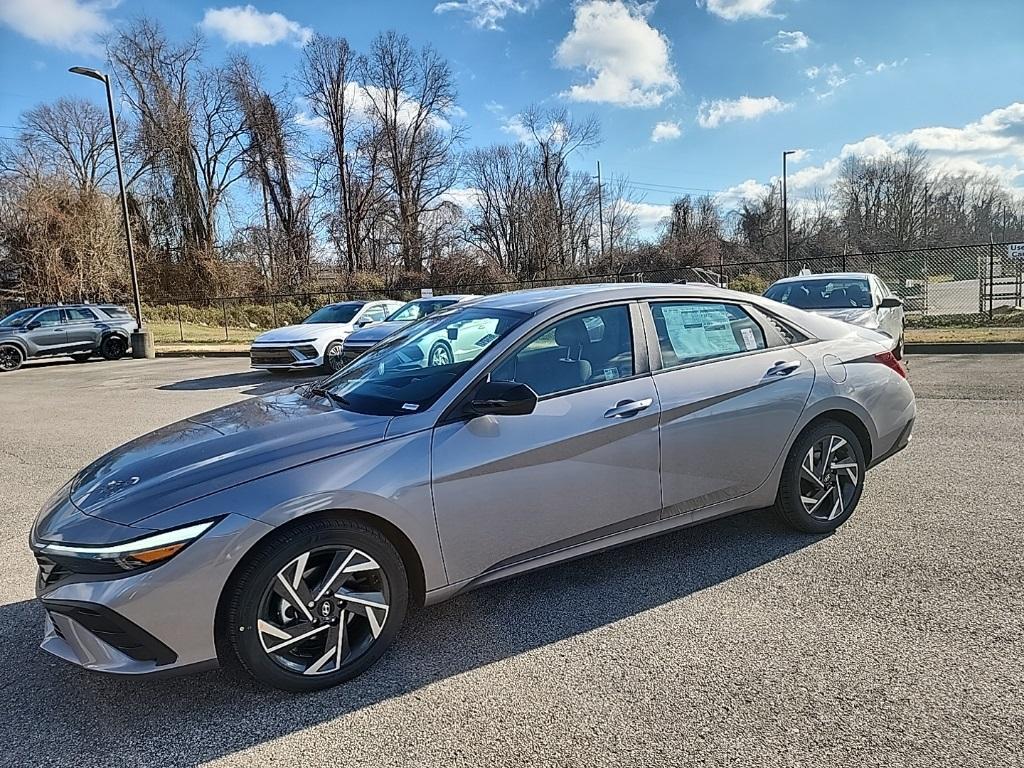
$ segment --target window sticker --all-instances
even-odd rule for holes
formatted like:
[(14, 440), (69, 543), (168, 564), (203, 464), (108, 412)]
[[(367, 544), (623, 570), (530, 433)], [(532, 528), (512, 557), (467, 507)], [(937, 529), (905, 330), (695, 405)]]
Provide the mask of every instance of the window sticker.
[(617, 368), (613, 367), (608, 367), (603, 370), (605, 380), (610, 381), (619, 378), (619, 372)]
[(732, 331), (730, 314), (722, 307), (713, 305), (704, 306), (693, 305), (689, 306), (663, 306), (662, 311), (668, 337), (674, 352), (681, 359), (710, 357), (737, 353), (741, 350)]
[(753, 350), (757, 349), (757, 342), (752, 329), (746, 327), (741, 329), (741, 335), (743, 339), (746, 350)]

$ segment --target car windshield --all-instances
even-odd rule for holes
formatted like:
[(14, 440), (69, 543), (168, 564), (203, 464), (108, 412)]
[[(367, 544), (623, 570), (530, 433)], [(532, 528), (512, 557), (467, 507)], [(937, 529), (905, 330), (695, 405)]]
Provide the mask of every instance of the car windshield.
[(403, 306), (387, 318), (387, 322), (409, 322), (421, 319), (445, 307), (457, 302), (451, 299), (444, 300), (439, 299), (437, 300), (417, 300), (409, 303)]
[(417, 412), (428, 407), (474, 363), (477, 358), (524, 320), (528, 316), (521, 313), (487, 308), (465, 307), (439, 312), (387, 340), (320, 384), (343, 407), (362, 413), (395, 416)]
[(20, 310), (8, 315), (0, 320), (0, 327), (22, 327), (31, 317), (35, 315), (38, 310), (34, 309)]
[(796, 307), (806, 309), (834, 309), (867, 308), (873, 307), (870, 288), (866, 278), (818, 278), (814, 279), (787, 281), (774, 284), (764, 294), (767, 298)]
[(305, 324), (342, 324), (350, 322), (364, 304), (352, 302), (325, 306), (313, 313), (302, 322)]

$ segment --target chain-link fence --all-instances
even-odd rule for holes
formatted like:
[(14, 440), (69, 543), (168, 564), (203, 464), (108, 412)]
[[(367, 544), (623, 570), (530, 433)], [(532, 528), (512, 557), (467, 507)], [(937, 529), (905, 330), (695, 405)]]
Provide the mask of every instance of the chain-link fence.
[[(759, 294), (781, 277), (797, 275), (805, 268), (813, 273), (836, 272), (869, 272), (878, 275), (904, 302), (910, 323), (956, 323), (997, 322), (1009, 309), (1024, 307), (1024, 244), (986, 243), (918, 249), (826, 255), (798, 261), (781, 259), (721, 261), (717, 264), (584, 274), (530, 280), (477, 283), (469, 282), (427, 286), (436, 294), (484, 294), (564, 284), (606, 282), (705, 282)], [(383, 291), (331, 291), (204, 298), (169, 297), (144, 305), (144, 320), (160, 344), (216, 344), (248, 342), (266, 330), (299, 322), (321, 306), (338, 301), (387, 298), (407, 301), (420, 295), (420, 288), (407, 286)], [(0, 316), (28, 304), (18, 300), (0, 300)], [(123, 299), (112, 302), (130, 306), (130, 300)]]

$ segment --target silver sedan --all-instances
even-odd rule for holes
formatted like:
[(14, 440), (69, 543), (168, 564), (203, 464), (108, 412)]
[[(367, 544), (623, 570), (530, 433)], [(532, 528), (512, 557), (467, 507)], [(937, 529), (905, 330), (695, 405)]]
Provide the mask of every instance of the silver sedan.
[[(369, 668), (393, 642), (411, 604), (432, 604), (486, 583), (717, 517), (771, 505), (786, 524), (815, 535), (833, 530), (850, 518), (859, 503), (867, 470), (908, 445), (915, 416), (914, 394), (886, 336), (765, 299), (704, 286), (631, 284), (560, 287), (499, 295), (440, 311), (381, 344), (330, 378), (201, 414), (143, 436), (97, 459), (51, 497), (33, 525), (30, 544), (39, 564), (37, 591), (46, 612), (42, 648), (76, 665), (128, 675), (196, 670), (220, 664), (244, 670), (267, 685), (300, 692), (341, 683)], [(467, 353), (441, 360), (423, 351), (442, 339)]]

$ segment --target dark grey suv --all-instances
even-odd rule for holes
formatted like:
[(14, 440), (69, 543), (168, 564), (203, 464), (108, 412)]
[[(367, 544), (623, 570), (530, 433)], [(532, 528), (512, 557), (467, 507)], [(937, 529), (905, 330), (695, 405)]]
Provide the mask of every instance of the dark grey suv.
[(134, 319), (124, 308), (113, 305), (66, 305), (62, 306), (42, 306), (18, 310), (0, 320), (0, 372), (15, 371), (26, 359), (51, 356), (71, 356), (75, 361), (84, 362), (94, 355), (100, 355), (109, 360), (119, 359), (129, 350), (131, 333), (138, 327)]

